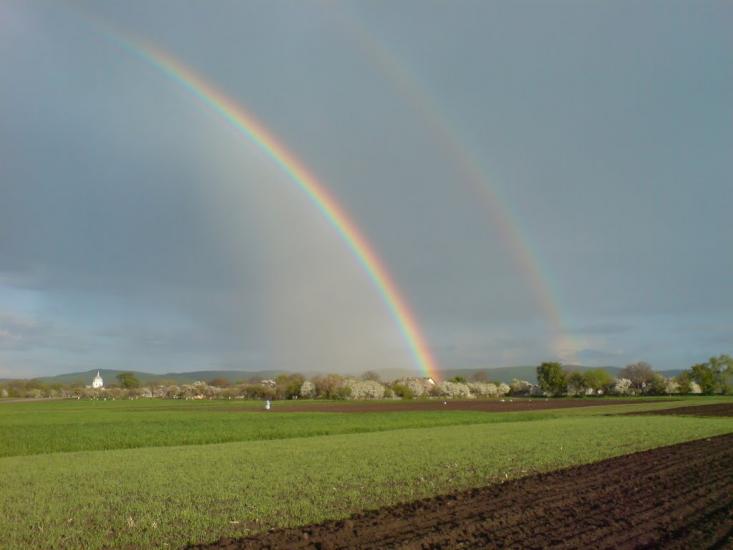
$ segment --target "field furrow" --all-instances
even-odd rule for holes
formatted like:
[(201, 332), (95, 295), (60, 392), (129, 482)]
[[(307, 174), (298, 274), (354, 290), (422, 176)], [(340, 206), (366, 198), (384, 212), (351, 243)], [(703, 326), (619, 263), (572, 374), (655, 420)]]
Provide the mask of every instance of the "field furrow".
[(655, 548), (661, 546), (673, 548), (720, 548), (733, 545), (733, 433), (605, 460), (597, 463), (532, 476), (501, 484), (399, 505), (355, 515), (348, 519), (297, 528), (277, 530), (263, 535), (236, 540), (224, 539), (212, 545), (201, 545), (194, 548), (439, 548), (510, 547), (533, 548)]

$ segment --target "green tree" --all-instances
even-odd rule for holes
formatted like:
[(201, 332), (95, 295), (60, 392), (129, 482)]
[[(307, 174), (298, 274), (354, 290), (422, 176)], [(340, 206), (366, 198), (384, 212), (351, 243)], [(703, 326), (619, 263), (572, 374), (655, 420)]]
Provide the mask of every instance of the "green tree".
[(690, 370), (690, 378), (698, 384), (699, 384), (703, 394), (712, 394), (715, 392), (717, 384), (716, 376), (715, 372), (708, 363), (700, 363), (692, 366)]
[(394, 394), (395, 395), (404, 399), (413, 399), (414, 395), (413, 391), (407, 386), (399, 383), (395, 383), (391, 388)]
[(537, 369), (537, 377), (538, 383), (543, 391), (551, 395), (562, 395), (566, 390), (566, 375), (560, 362), (543, 362)]
[(127, 389), (138, 388), (141, 384), (137, 377), (131, 372), (121, 372), (116, 377), (121, 387)]
[(284, 374), (277, 376), (275, 380), (278, 398), (287, 399), (292, 399), (300, 394), (300, 389), (305, 379), (303, 375), (296, 373), (294, 374)]
[(585, 383), (587, 387), (594, 390), (594, 392), (603, 391), (605, 392), (613, 383), (613, 378), (606, 370), (598, 368), (589, 370), (584, 373)]
[(467, 382), (465, 377), (461, 376), (454, 376), (448, 381), (456, 383), (461, 383), (465, 384)]
[(666, 379), (662, 375), (658, 373), (654, 373), (652, 380), (646, 384), (644, 391), (645, 394), (650, 395), (665, 395), (667, 392)]
[(708, 362), (710, 367), (714, 373), (716, 378), (717, 390), (724, 394), (729, 394), (733, 389), (731, 382), (733, 375), (733, 358), (725, 353), (717, 357), (711, 357)]
[(318, 376), (312, 379), (314, 385), (316, 390), (316, 395), (318, 398), (333, 399), (340, 399), (339, 388), (343, 386), (344, 379), (342, 376), (335, 374), (329, 374), (324, 376)]
[(583, 373), (579, 371), (573, 371), (567, 375), (566, 380), (568, 391), (572, 391), (573, 394), (577, 395), (584, 396), (587, 387), (586, 383), (586, 379)]
[(691, 389), (690, 385), (691, 381), (690, 373), (688, 371), (684, 371), (675, 377), (675, 381), (679, 384), (679, 393), (683, 395), (689, 394)]

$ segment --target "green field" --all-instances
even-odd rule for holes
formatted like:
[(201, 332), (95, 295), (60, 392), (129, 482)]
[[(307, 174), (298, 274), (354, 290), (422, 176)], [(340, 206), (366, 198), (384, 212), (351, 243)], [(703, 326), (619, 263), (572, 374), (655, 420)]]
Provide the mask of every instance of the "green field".
[[(634, 404), (577, 409), (520, 413), (492, 413), (451, 411), (391, 413), (251, 413), (242, 409), (259, 407), (260, 403), (141, 401), (0, 403), (0, 528), (3, 548), (36, 547), (95, 548), (113, 546), (178, 547), (189, 542), (206, 542), (222, 536), (243, 535), (276, 526), (293, 525), (347, 516), (352, 512), (591, 461), (666, 444), (733, 432), (733, 418), (607, 416), (611, 413), (642, 409), (667, 408), (673, 404), (644, 401)], [(711, 398), (695, 398), (673, 403), (679, 405), (713, 402)]]

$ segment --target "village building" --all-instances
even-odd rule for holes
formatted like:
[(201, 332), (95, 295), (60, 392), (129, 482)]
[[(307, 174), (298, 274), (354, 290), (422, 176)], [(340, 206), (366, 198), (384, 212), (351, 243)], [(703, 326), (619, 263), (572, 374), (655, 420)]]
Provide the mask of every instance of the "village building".
[(99, 371), (98, 371), (95, 377), (92, 382), (92, 388), (96, 389), (103, 388), (104, 383)]

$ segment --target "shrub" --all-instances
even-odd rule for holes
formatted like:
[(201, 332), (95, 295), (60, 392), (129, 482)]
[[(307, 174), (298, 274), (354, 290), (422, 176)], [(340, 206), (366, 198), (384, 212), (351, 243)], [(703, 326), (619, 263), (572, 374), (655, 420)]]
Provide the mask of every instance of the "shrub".
[(415, 395), (411, 388), (406, 385), (400, 383), (396, 383), (392, 385), (392, 390), (395, 396), (399, 397), (403, 399), (411, 399), (415, 397)]

